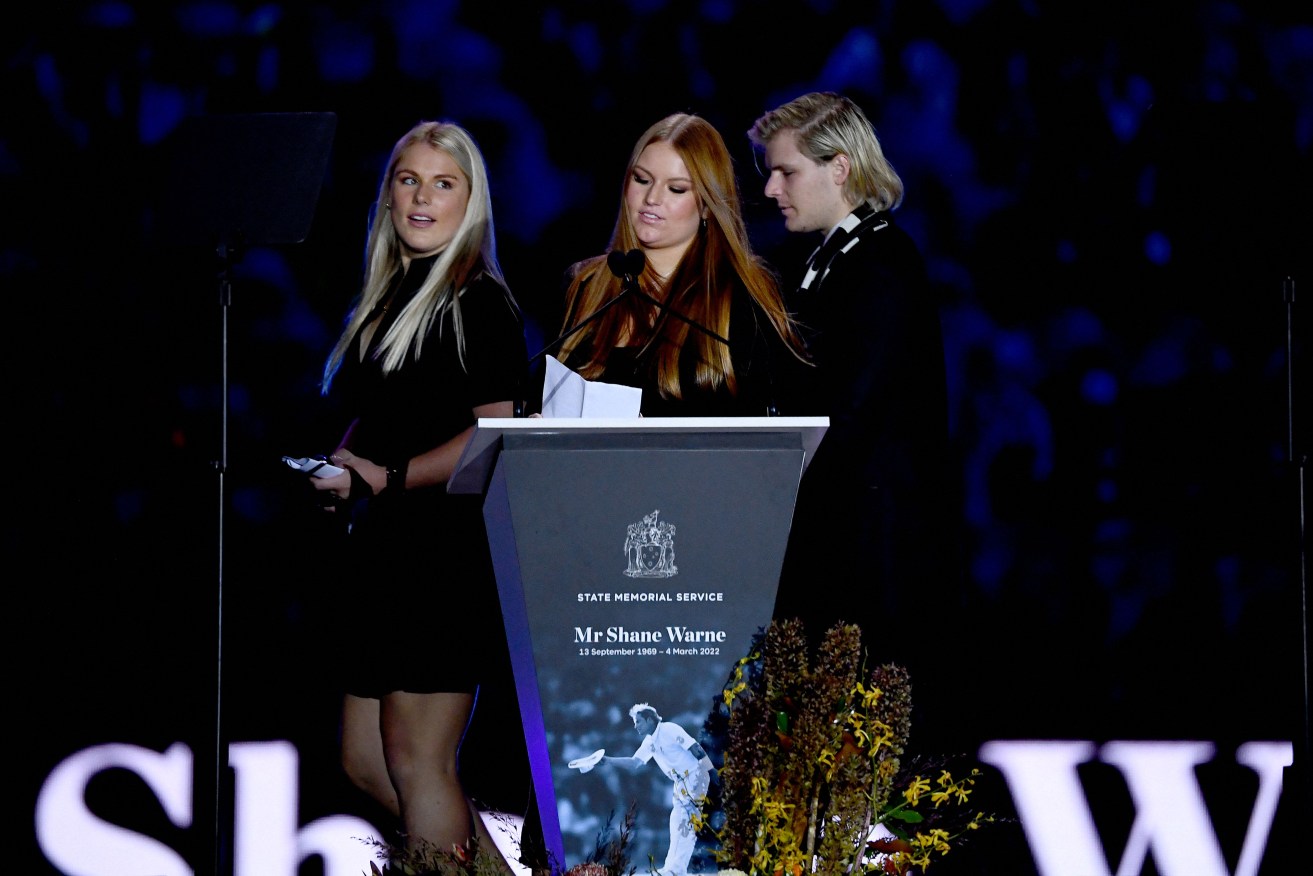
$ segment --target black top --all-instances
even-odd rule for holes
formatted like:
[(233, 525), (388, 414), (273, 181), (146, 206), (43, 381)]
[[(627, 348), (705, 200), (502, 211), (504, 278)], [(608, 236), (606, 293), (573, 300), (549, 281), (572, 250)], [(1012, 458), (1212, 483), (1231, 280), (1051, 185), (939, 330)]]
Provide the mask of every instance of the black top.
[[(786, 376), (801, 365), (742, 284), (735, 283), (728, 334), (717, 338), (715, 331), (692, 321), (680, 359), (682, 398), (662, 397), (657, 378), (657, 345), (644, 349), (638, 345), (615, 348), (606, 353), (603, 373), (594, 380), (642, 389), (641, 413), (645, 417), (761, 416), (782, 413), (784, 387), (795, 380)], [(692, 340), (701, 332), (713, 337), (713, 343), (728, 342), (737, 385), (734, 393), (723, 383), (715, 387), (703, 387), (696, 384), (695, 375), (700, 349)], [(562, 363), (577, 371), (590, 354), (585, 345), (575, 349)], [(665, 319), (680, 320), (674, 310), (667, 310)]]
[[(828, 416), (831, 422), (814, 461), (820, 476), (832, 467), (838, 483), (868, 486), (921, 485), (941, 471), (946, 450), (948, 405), (943, 340), (937, 305), (931, 293), (923, 259), (911, 237), (894, 223), (889, 213), (875, 213), (865, 205), (852, 214), (862, 220), (855, 236), (836, 233), (815, 252), (787, 298), (816, 367), (799, 390), (791, 392), (798, 415)], [(806, 288), (799, 288), (810, 268), (819, 269)]]
[(417, 360), (408, 351), (405, 363), (386, 376), (373, 353), (402, 308), (413, 298), (438, 256), (413, 260), (408, 271), (394, 280), (393, 302), (372, 336), (370, 352), (361, 362), (359, 355), (359, 335), (348, 350), (332, 386), (340, 394), (345, 409), (360, 420), (353, 436), (352, 453), (390, 466), (440, 445), (474, 424), (472, 407), (514, 398), (524, 373), (526, 354), (521, 318), (504, 289), (486, 274), (475, 279), (458, 297), (465, 339), (463, 366), (458, 351), (451, 310), (433, 322)]
[[(341, 600), (341, 633), (343, 669), (347, 693), (375, 697), (396, 689), (413, 692), (470, 691), (505, 659), (505, 641), (479, 496), (447, 493), (443, 484), (401, 491), (390, 487), (353, 508), (348, 542), (350, 562), (345, 568), (349, 593)], [(439, 446), (475, 423), (473, 406), (514, 399), (527, 363), (521, 318), (503, 287), (486, 275), (473, 280), (459, 296), (465, 340), (464, 364), (459, 357), (451, 312), (434, 321), (416, 360), (409, 355), (400, 367), (385, 376), (372, 352), (405, 302), (411, 300), (437, 257), (413, 260), (407, 273), (394, 281), (394, 300), (371, 339), (371, 353), (360, 361), (358, 340), (349, 348), (332, 386), (358, 421), (352, 435), (352, 453), (389, 467)]]
[(776, 617), (801, 617), (815, 639), (838, 620), (860, 624), (874, 660), (912, 663), (916, 636), (938, 600), (952, 584), (949, 502), (948, 403), (941, 324), (922, 258), (912, 239), (885, 214), (864, 205), (846, 220), (857, 233), (838, 233), (813, 253), (788, 299), (818, 369), (798, 394), (801, 415), (829, 416), (831, 422), (802, 480), (775, 611)]

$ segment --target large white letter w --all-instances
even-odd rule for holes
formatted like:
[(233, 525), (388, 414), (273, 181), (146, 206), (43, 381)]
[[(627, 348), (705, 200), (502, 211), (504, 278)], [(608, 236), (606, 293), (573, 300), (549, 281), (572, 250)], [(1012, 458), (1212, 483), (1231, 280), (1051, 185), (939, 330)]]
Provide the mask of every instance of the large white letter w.
[[(1042, 876), (1112, 876), (1077, 771), (1078, 766), (1095, 758), (1118, 769), (1125, 778), (1136, 812), (1116, 876), (1139, 874), (1151, 849), (1157, 869), (1164, 876), (1230, 876), (1193, 770), (1212, 759), (1216, 749), (1212, 743), (1196, 741), (1109, 742), (1100, 749), (1088, 741), (990, 741), (981, 746), (980, 758), (1004, 773), (1037, 868)], [(1259, 786), (1234, 876), (1256, 876), (1282, 791), (1282, 770), (1294, 762), (1291, 742), (1249, 742), (1240, 746), (1235, 759), (1258, 773)]]

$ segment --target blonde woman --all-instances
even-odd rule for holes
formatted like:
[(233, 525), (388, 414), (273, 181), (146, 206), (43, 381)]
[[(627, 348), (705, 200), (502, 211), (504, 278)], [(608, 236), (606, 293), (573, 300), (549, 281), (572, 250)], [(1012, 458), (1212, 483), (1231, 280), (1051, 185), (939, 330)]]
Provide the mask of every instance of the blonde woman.
[(476, 837), (494, 848), (461, 784), (457, 752), (475, 703), (483, 655), (497, 656), (505, 643), (478, 497), (447, 494), (446, 485), (478, 417), (508, 417), (527, 364), (522, 319), (497, 262), (487, 170), (471, 134), (453, 123), (425, 121), (406, 133), (393, 148), (380, 184), (368, 244), (362, 291), (327, 362), (322, 387), (352, 419), (330, 460), (346, 470), (335, 477), (311, 479), (333, 513), (351, 515), (347, 541), (349, 584), (340, 598), (349, 624), (341, 644), (345, 671), (341, 758), (348, 777), (398, 818), (407, 843), (429, 842), (447, 851)]

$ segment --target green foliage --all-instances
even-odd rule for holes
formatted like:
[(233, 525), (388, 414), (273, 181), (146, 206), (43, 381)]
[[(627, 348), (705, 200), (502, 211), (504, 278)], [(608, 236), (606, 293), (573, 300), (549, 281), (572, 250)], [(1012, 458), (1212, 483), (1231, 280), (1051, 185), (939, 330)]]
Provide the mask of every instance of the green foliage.
[(393, 844), (370, 838), (383, 864), (381, 868), (371, 861), (369, 876), (507, 876), (510, 870), (497, 849), (482, 849), (474, 838), (464, 847), (453, 846), (449, 851), (423, 839)]
[[(376, 851), (383, 866), (371, 862), (368, 876), (508, 876), (511, 872), (499, 850), (481, 848), (477, 839), (471, 839), (466, 846), (444, 850), (422, 839), (408, 842), (404, 836), (395, 844), (375, 839), (366, 840)], [(635, 868), (629, 864), (628, 849), (636, 817), (635, 807), (631, 805), (621, 822), (613, 831), (614, 814), (599, 832), (595, 849), (588, 859), (567, 869), (556, 862), (542, 871), (534, 870), (534, 876), (633, 876)]]

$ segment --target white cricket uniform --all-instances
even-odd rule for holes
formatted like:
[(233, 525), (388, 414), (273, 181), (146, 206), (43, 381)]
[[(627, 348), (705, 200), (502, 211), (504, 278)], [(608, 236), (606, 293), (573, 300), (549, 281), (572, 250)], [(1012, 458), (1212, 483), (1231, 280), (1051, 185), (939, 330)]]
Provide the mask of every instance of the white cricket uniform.
[(710, 774), (688, 750), (696, 741), (677, 724), (660, 722), (654, 732), (643, 739), (634, 756), (645, 763), (654, 760), (663, 773), (672, 780), (672, 806), (669, 825), (670, 842), (664, 866), (660, 870), (661, 876), (688, 876), (688, 869), (696, 844), (696, 831), (693, 827), (692, 818), (699, 810), (710, 785)]

